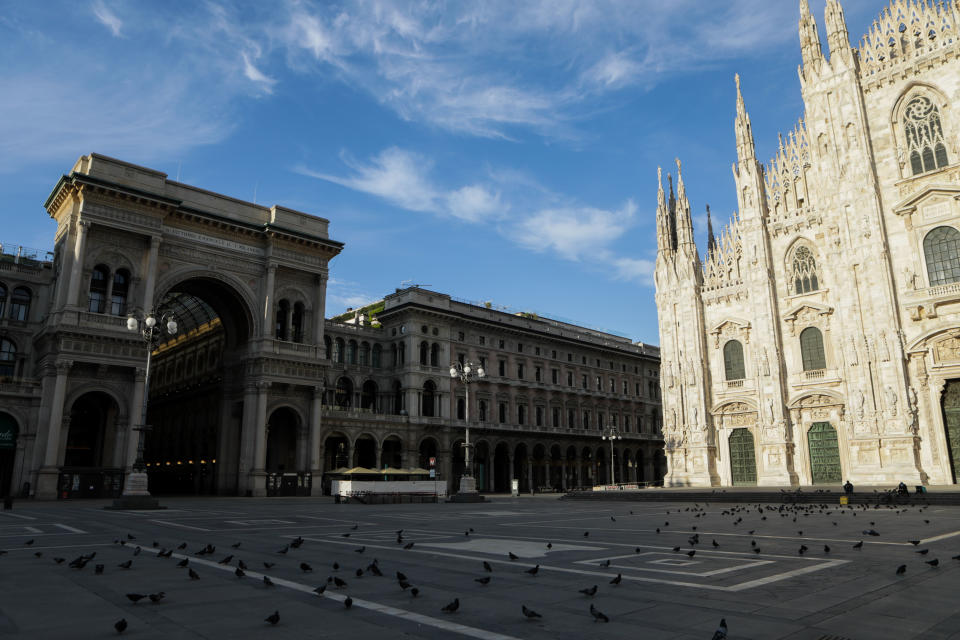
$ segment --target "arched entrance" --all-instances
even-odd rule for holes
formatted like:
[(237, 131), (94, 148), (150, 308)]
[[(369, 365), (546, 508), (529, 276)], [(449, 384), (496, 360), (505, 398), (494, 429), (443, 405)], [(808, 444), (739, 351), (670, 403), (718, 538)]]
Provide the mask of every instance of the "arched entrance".
[[(148, 465), (151, 491), (166, 494), (236, 494), (245, 480), (239, 477), (242, 429), (245, 414), (255, 414), (256, 408), (244, 404), (244, 389), (248, 384), (242, 363), (254, 323), (248, 305), (232, 286), (214, 276), (189, 277), (169, 287), (158, 299), (156, 315), (172, 315), (178, 325), (177, 334), (160, 342), (152, 352), (148, 420), (151, 429), (146, 437), (144, 458)], [(251, 433), (247, 445), (252, 456), (253, 437)], [(255, 391), (247, 394), (255, 402)]]
[(514, 454), (514, 477), (519, 483), (518, 487), (520, 492), (526, 492), (530, 491), (530, 483), (527, 469), (529, 464), (527, 448), (525, 444), (521, 443), (516, 446)]
[(558, 491), (562, 490), (565, 485), (565, 480), (563, 477), (563, 460), (560, 446), (555, 444), (550, 448), (550, 470), (548, 483), (553, 489)]
[(531, 462), (533, 466), (533, 487), (535, 491), (539, 491), (547, 485), (545, 458), (546, 455), (545, 448), (542, 444), (536, 444), (533, 449), (533, 458)]
[(960, 479), (960, 380), (948, 380), (945, 386), (942, 403), (944, 418), (945, 432), (953, 482), (957, 483)]
[[(431, 469), (430, 460), (432, 458), (437, 459), (438, 445), (436, 440), (428, 437), (421, 442), (418, 449), (418, 465), (420, 468)], [(438, 474), (441, 467), (439, 460), (436, 460), (436, 467)]]
[(273, 473), (295, 472), (297, 468), (296, 459), (296, 447), (299, 418), (293, 410), (287, 407), (282, 407), (275, 410), (269, 418), (266, 457), (266, 472)]
[(485, 441), (479, 441), (474, 448), (474, 472), (478, 491), (490, 491), (490, 459), (489, 444)]
[(8, 413), (0, 412), (0, 496), (9, 496), (13, 488), (13, 476), (16, 453), (16, 445), (19, 432), (17, 421)]
[(74, 401), (70, 411), (70, 420), (61, 475), (60, 493), (62, 497), (105, 497), (118, 495), (123, 472), (116, 466), (117, 458), (116, 454), (119, 407), (113, 397), (104, 392), (94, 391), (82, 395)]
[(754, 440), (749, 430), (744, 428), (733, 429), (729, 437), (729, 446), (730, 452), (732, 485), (737, 486), (743, 486), (756, 485), (757, 479)]
[(377, 467), (376, 457), (377, 451), (377, 444), (375, 438), (369, 434), (363, 434), (357, 438), (354, 444), (354, 453), (353, 466), (374, 469)]
[(808, 431), (808, 441), (812, 480), (813, 484), (840, 484), (842, 480), (842, 475), (837, 433), (829, 422), (815, 422)]
[(381, 445), (381, 468), (387, 468), (399, 469), (403, 467), (402, 459), (402, 443), (399, 437), (394, 435), (386, 438)]
[(496, 447), (494, 453), (493, 486), (493, 491), (500, 493), (507, 493), (511, 491), (510, 483), (511, 475), (509, 456), (509, 446), (504, 442), (500, 442)]
[(602, 446), (596, 450), (594, 460), (596, 484), (602, 485), (609, 484), (608, 475), (609, 477), (609, 465), (607, 461), (607, 456), (606, 451)]

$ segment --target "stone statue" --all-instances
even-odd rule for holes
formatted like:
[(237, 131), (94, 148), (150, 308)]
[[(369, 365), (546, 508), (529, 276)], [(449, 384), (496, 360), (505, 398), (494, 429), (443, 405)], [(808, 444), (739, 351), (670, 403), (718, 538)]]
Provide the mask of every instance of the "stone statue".
[(917, 277), (916, 273), (909, 267), (904, 267), (903, 272), (903, 276), (906, 288), (914, 291), (917, 287), (916, 285)]
[(692, 408), (692, 422), (691, 427), (697, 427), (699, 423), (698, 422), (698, 408), (695, 404)]
[(766, 405), (766, 418), (768, 424), (773, 424), (774, 420), (774, 402), (773, 398), (768, 398)]
[(762, 352), (761, 361), (762, 367), (762, 371), (764, 376), (770, 376), (770, 370), (768, 356), (766, 348), (764, 348)]
[(848, 345), (848, 354), (849, 364), (854, 366), (858, 364), (858, 359), (855, 338), (850, 335)]
[(890, 357), (889, 348), (887, 341), (887, 336), (885, 332), (881, 332), (877, 340), (879, 356), (881, 361), (885, 362), (889, 361)]
[(891, 416), (897, 416), (897, 403), (898, 399), (895, 391), (891, 385), (887, 385), (884, 392), (886, 403)]
[(853, 407), (854, 411), (854, 415), (858, 418), (862, 418), (864, 414), (864, 398), (863, 394), (859, 389), (855, 389), (852, 393)]

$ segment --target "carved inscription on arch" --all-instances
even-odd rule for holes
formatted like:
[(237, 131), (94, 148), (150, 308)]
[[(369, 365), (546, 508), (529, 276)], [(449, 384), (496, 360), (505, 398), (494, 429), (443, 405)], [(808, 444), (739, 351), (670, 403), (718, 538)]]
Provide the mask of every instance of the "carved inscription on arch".
[(938, 362), (951, 362), (960, 361), (960, 337), (950, 337), (935, 344), (935, 351)]

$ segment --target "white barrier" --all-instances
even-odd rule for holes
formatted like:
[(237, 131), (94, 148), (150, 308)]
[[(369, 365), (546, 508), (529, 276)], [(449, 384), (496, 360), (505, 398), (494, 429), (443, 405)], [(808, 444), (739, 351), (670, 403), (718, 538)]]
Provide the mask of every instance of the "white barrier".
[(331, 486), (331, 494), (345, 496), (357, 493), (386, 494), (414, 494), (437, 495), (442, 498), (446, 496), (446, 482), (436, 482), (432, 480), (412, 481), (389, 481), (333, 480)]

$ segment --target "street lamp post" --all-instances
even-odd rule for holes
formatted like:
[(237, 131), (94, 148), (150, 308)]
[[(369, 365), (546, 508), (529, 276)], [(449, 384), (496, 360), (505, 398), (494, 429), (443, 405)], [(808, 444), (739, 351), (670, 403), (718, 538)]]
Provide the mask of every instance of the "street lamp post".
[(482, 501), (483, 499), (477, 492), (475, 479), (472, 472), (472, 468), (470, 434), (469, 389), (471, 383), (476, 382), (485, 377), (485, 372), (482, 366), (478, 366), (473, 363), (462, 363), (458, 361), (451, 364), (449, 371), (451, 378), (460, 380), (464, 384), (465, 398), (465, 409), (464, 416), (466, 424), (464, 448), (465, 452), (465, 459), (464, 472), (460, 479), (459, 490), (455, 498), (459, 501)]
[(160, 508), (157, 499), (151, 496), (148, 489), (148, 477), (143, 457), (145, 432), (150, 430), (147, 420), (152, 353), (164, 335), (173, 336), (178, 332), (178, 325), (172, 314), (165, 314), (158, 318), (154, 312), (143, 314), (130, 314), (127, 319), (126, 328), (132, 332), (139, 332), (147, 347), (147, 356), (139, 424), (132, 429), (138, 433), (136, 457), (131, 467), (131, 471), (126, 477), (121, 497), (114, 501), (113, 508), (126, 509)]
[(609, 440), (611, 452), (610, 457), (610, 484), (616, 484), (615, 479), (614, 450), (614, 441), (622, 439), (622, 436), (616, 428), (610, 427), (603, 433), (602, 438), (604, 440)]

